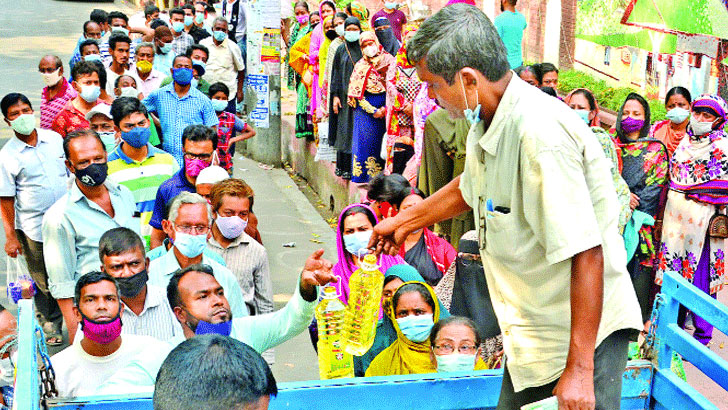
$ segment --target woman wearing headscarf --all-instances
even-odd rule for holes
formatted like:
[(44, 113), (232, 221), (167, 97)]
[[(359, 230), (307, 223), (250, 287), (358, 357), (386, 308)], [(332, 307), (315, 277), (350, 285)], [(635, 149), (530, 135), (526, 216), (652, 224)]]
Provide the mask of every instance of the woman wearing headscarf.
[[(297, 96), (295, 131), (296, 138), (306, 138), (311, 139), (313, 136), (313, 128), (310, 110), (309, 99), (313, 76), (313, 70), (309, 63), (308, 52), (310, 48), (311, 34), (311, 29), (309, 23), (308, 5), (304, 2), (299, 2), (294, 9), (298, 20), (291, 35), (291, 45), (289, 46), (288, 61), (290, 67), (295, 72), (292, 83), (296, 90)], [(292, 73), (289, 69), (289, 82)]]
[(338, 40), (338, 36), (334, 28), (334, 16), (328, 16), (322, 22), (325, 38), (320, 50), (320, 54), (319, 62), (320, 70), (318, 79), (321, 92), (319, 96), (320, 100), (318, 104), (319, 108), (318, 130), (318, 138), (316, 142), (316, 149), (315, 161), (335, 161), (336, 157), (335, 150), (330, 146), (328, 137), (329, 125), (328, 107), (327, 103), (328, 99), (328, 74), (326, 70), (330, 46), (334, 40)]
[[(300, 0), (295, 3), (294, 10), (296, 21), (293, 25), (287, 46), (289, 50), (302, 38), (310, 31), (309, 18), (309, 7), (307, 1)], [(289, 66), (287, 80), (288, 88), (296, 91), (301, 80), (300, 75), (293, 68)], [(286, 58), (286, 63), (289, 63), (290, 56), (287, 53)]]
[(395, 36), (391, 28), (389, 19), (385, 17), (378, 17), (373, 23), (373, 27), (376, 35), (380, 43), (386, 52), (395, 57), (401, 45)]
[(364, 5), (357, 1), (351, 1), (347, 6), (347, 11), (349, 15), (358, 19), (361, 23), (361, 27), (362, 31), (370, 31), (369, 21), (368, 23), (369, 15), (369, 11)]
[(359, 43), (361, 28), (361, 23), (356, 17), (348, 17), (344, 23), (344, 41), (337, 50), (333, 59), (331, 76), (329, 110), (330, 114), (329, 123), (329, 143), (333, 145), (337, 152), (336, 169), (335, 174), (345, 179), (350, 179), (352, 168), (352, 137), (354, 126), (354, 109), (347, 104), (347, 96), (352, 73), (357, 62), (363, 57)]
[(654, 279), (653, 261), (656, 254), (653, 225), (660, 211), (660, 201), (668, 181), (668, 154), (665, 145), (660, 141), (648, 138), (650, 123), (650, 110), (646, 100), (638, 94), (630, 92), (617, 116), (615, 143), (621, 162), (621, 174), (630, 189), (632, 215), (624, 230), (624, 236), (628, 262), (627, 266), (640, 304), (643, 322), (648, 323), (652, 306), (650, 290)]
[(355, 108), (352, 153), (352, 182), (359, 183), (366, 183), (371, 178), (382, 172), (384, 163), (380, 157), (382, 140), (386, 129), (385, 121), (386, 111), (386, 87), (385, 80), (387, 71), (394, 62), (394, 57), (384, 51), (373, 32), (363, 32), (360, 37), (360, 45), (364, 56), (357, 63), (351, 76), (348, 93), (348, 103), (350, 107)]
[[(657, 258), (657, 274), (656, 283), (661, 285), (664, 271), (668, 270), (677, 272), (694, 285), (714, 298), (725, 282), (724, 251), (724, 239), (711, 234), (710, 226), (712, 218), (719, 213), (724, 214), (728, 199), (728, 140), (722, 128), (725, 122), (728, 109), (724, 100), (716, 95), (704, 95), (694, 100), (686, 138), (678, 145), (670, 161), (670, 185), (664, 217), (662, 240)], [(712, 337), (713, 325), (693, 314), (695, 330), (693, 337), (704, 345), (708, 344)], [(684, 321), (684, 310), (680, 316)]]
[(628, 185), (621, 176), (619, 166), (620, 162), (615, 145), (606, 130), (600, 126), (599, 117), (599, 108), (592, 92), (584, 88), (579, 88), (572, 91), (564, 98), (564, 102), (577, 113), (590, 128), (600, 143), (606, 156), (612, 163), (611, 171), (613, 184), (617, 193), (620, 206), (620, 211), (618, 227), (622, 234), (625, 227), (631, 216), (630, 201), (630, 191)]
[(442, 279), (434, 289), (438, 298), (451, 314), (466, 317), (474, 321), (481, 336), (483, 338), (480, 351), (483, 359), (491, 368), (496, 366), (502, 355), (503, 348), (501, 331), (492, 304), (482, 262), (480, 257), (477, 232), (473, 230), (465, 233), (459, 240), (458, 253), (456, 259)]
[[(363, 376), (374, 358), (385, 349), (391, 345), (397, 338), (397, 334), (394, 328), (390, 314), (392, 297), (397, 288), (406, 282), (424, 282), (424, 280), (418, 271), (414, 267), (404, 264), (391, 266), (384, 274), (384, 285), (382, 296), (383, 315), (377, 325), (375, 339), (369, 351), (360, 357), (354, 356), (355, 374), (358, 377)], [(440, 320), (450, 316), (446, 309), (440, 302)]]
[(397, 335), (397, 339), (371, 362), (365, 374), (367, 377), (430, 373), (436, 370), (430, 359), (431, 346), (429, 336), (434, 323), (438, 322), (441, 314), (440, 305), (431, 287), (423, 282), (415, 282), (403, 283), (393, 295), (391, 304), (392, 308), (388, 314)]
[(667, 111), (667, 119), (656, 123), (650, 130), (650, 138), (658, 139), (666, 145), (669, 155), (672, 155), (687, 133), (687, 129), (690, 119), (691, 97), (690, 93), (686, 88), (677, 86), (668, 91), (665, 98), (665, 107)]
[[(309, 63), (313, 69), (313, 77), (311, 91), (311, 112), (316, 124), (321, 117), (320, 106), (320, 100), (321, 86), (319, 82), (320, 67), (320, 50), (326, 39), (323, 28), (324, 24), (320, 24), (315, 27), (311, 36), (311, 41), (308, 55), (309, 59)], [(326, 18), (335, 14), (336, 10), (336, 4), (331, 0), (322, 0), (319, 6), (319, 12), (322, 23)]]
[(418, 26), (414, 24), (406, 24), (403, 29), (403, 42), (395, 58), (396, 64), (391, 65), (387, 73), (387, 132), (386, 143), (387, 161), (385, 167), (385, 172), (403, 174), (408, 161), (414, 156), (414, 139), (413, 104), (422, 87), (422, 83), (418, 77), (414, 66), (410, 64), (406, 54), (406, 43), (416, 32)]

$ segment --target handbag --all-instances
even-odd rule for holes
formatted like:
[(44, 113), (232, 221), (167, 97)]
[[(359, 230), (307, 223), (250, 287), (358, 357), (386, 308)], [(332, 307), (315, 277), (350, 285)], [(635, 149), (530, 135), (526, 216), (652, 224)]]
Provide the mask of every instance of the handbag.
[(716, 212), (709, 221), (708, 226), (708, 234), (710, 238), (724, 239), (728, 239), (728, 215), (720, 213), (720, 207), (716, 207)]

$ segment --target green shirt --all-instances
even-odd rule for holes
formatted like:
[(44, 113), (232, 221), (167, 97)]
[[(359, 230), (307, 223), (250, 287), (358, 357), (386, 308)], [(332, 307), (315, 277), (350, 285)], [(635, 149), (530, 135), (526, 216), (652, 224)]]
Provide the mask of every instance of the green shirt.
[(522, 44), (523, 32), (527, 26), (527, 22), (525, 16), (518, 12), (505, 11), (494, 19), (494, 24), (500, 37), (505, 45), (507, 52), (507, 58), (511, 69), (515, 69), (523, 64), (522, 55)]

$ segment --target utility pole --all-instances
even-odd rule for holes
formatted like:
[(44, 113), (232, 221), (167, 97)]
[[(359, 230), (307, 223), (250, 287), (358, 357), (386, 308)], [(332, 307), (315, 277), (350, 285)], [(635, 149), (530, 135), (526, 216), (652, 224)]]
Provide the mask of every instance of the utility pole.
[(281, 163), (281, 60), (280, 40), (281, 36), (280, 11), (280, 0), (251, 0), (245, 4), (247, 20), (247, 49), (245, 103), (248, 116), (248, 123), (255, 128), (257, 135), (247, 141), (245, 152), (247, 156), (257, 161), (279, 167)]

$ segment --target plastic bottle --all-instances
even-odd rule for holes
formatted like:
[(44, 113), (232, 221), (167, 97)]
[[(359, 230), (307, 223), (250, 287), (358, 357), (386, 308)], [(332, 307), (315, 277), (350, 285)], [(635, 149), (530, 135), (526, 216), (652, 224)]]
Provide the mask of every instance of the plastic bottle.
[(325, 286), (323, 294), (323, 299), (318, 305), (315, 312), (318, 328), (319, 339), (317, 344), (320, 379), (326, 379), (347, 378), (354, 377), (354, 368), (352, 355), (344, 351), (343, 346), (344, 342), (343, 333), (344, 318), (346, 307), (337, 297), (336, 288), (332, 286)]
[(376, 255), (369, 254), (364, 257), (360, 268), (356, 270), (349, 280), (350, 295), (344, 325), (346, 343), (345, 348), (346, 352), (356, 356), (360, 356), (366, 353), (373, 344), (381, 299), (384, 277), (378, 269)]

